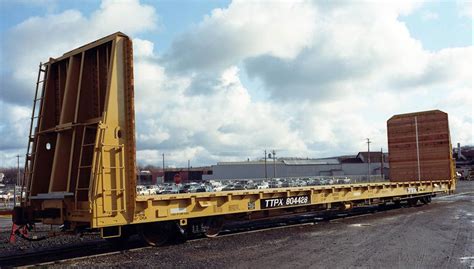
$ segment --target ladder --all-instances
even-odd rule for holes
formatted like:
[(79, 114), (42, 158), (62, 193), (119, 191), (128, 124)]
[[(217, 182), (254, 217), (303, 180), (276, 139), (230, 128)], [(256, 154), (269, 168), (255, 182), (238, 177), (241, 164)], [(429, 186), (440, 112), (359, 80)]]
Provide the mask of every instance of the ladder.
[[(42, 101), (44, 97), (44, 93), (45, 83), (48, 67), (49, 66), (40, 62), (36, 85), (35, 89), (35, 93), (29, 131), (28, 140), (27, 151), (25, 161), (24, 174), (23, 179), (21, 183), (21, 194), (20, 192), (21, 202), (22, 206), (29, 196), (31, 189), (31, 180), (33, 176), (33, 169), (34, 159), (36, 151), (31, 150), (36, 150), (34, 143), (37, 137), (36, 134), (39, 128), (42, 116), (41, 112), (42, 110)], [(23, 195), (25, 185), (27, 185), (26, 194), (24, 198)], [(36, 108), (39, 100), (41, 104), (37, 110)]]
[[(74, 197), (75, 201), (75, 211), (90, 211), (90, 205), (88, 209), (79, 209), (78, 205), (79, 199), (79, 193), (87, 192), (87, 197), (89, 197), (89, 192), (91, 183), (93, 177), (96, 173), (92, 170), (94, 162), (95, 148), (97, 137), (101, 137), (97, 133), (98, 128), (94, 125), (84, 125), (83, 128), (79, 159), (77, 170), (77, 175), (75, 183), (75, 193)], [(90, 163), (84, 163), (85, 156), (84, 151), (85, 149), (88, 150)], [(93, 141), (87, 141), (86, 137), (92, 132), (94, 139)], [(86, 200), (80, 200), (83, 201), (89, 201), (89, 198)], [(89, 175), (86, 177), (80, 175)], [(84, 171), (86, 173), (80, 173)]]
[[(101, 190), (102, 201), (103, 201), (102, 213), (105, 214), (113, 215), (117, 213), (125, 212), (126, 210), (125, 168), (125, 164), (124, 151), (125, 149), (123, 144), (113, 145), (115, 144), (101, 144), (100, 158), (101, 162), (100, 164), (102, 189)], [(103, 159), (106, 151), (118, 151), (120, 155), (119, 159), (119, 163), (114, 166), (104, 166)], [(111, 173), (114, 169), (116, 177), (120, 177), (120, 179), (115, 181), (116, 185), (115, 188), (106, 188), (104, 180), (106, 173)], [(110, 203), (110, 209), (106, 209), (107, 201), (111, 202)], [(122, 197), (121, 203), (117, 202), (119, 197)], [(113, 193), (115, 193), (115, 200), (113, 200)], [(116, 206), (116, 209), (113, 209), (114, 202)], [(107, 194), (111, 197), (107, 200)], [(114, 180), (110, 177), (111, 181)]]
[[(99, 190), (102, 200), (102, 214), (107, 214), (111, 215), (126, 211), (125, 178), (125, 169), (124, 148), (124, 144), (114, 145), (110, 145), (101, 143), (103, 136), (103, 129), (95, 125), (84, 125), (77, 170), (77, 175), (75, 185), (75, 211), (91, 212), (91, 189), (93, 185), (97, 186), (94, 180), (97, 180), (100, 176), (102, 189)], [(117, 151), (119, 155), (119, 163), (114, 166), (104, 166), (104, 159), (106, 152)], [(106, 188), (104, 180), (106, 173), (111, 173), (115, 170), (115, 175), (120, 180), (115, 180), (116, 188)], [(80, 201), (89, 201), (89, 206), (87, 210), (79, 207)], [(96, 134), (94, 135), (95, 141), (87, 141), (87, 135), (92, 132)], [(84, 151), (92, 155), (89, 162), (86, 163)], [(79, 199), (80, 194), (86, 192), (88, 199)], [(97, 145), (100, 150), (96, 150), (96, 141), (99, 141)], [(122, 196), (121, 203), (116, 200)], [(112, 209), (115, 203), (117, 209)], [(106, 205), (110, 204), (110, 210)], [(115, 194), (115, 199), (114, 199), (113, 194)]]

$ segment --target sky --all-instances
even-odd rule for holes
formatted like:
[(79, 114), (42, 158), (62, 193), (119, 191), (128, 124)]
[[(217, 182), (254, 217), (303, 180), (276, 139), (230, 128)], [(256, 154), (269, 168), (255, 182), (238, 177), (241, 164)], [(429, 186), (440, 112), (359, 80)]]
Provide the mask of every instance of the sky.
[(140, 165), (161, 165), (161, 157), (164, 153), (167, 166), (186, 166), (189, 159), (192, 166), (211, 165), (221, 161), (255, 160), (263, 157), (264, 150), (275, 150), (277, 157), (315, 158), (354, 154), (367, 149), (366, 138), (370, 138), (372, 149), (387, 151), (386, 121), (394, 114), (439, 109), (448, 113), (452, 144), (473, 145), (473, 98), (472, 1), (466, 1), (234, 1), (176, 1), (128, 0), (118, 1), (0, 0), (0, 167), (16, 166), (16, 155), (25, 155), (38, 63), (119, 30), (133, 38), (134, 54), (137, 160)]

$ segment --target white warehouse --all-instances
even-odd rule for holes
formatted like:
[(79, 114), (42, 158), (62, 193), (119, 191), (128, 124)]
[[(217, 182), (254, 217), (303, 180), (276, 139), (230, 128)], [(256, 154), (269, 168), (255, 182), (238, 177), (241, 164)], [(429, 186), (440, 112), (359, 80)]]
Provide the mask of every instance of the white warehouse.
[[(212, 175), (203, 176), (203, 179), (254, 179), (292, 177), (317, 176), (367, 176), (369, 170), (371, 175), (382, 175), (387, 179), (389, 174), (388, 156), (386, 153), (376, 152), (370, 152), (370, 166), (368, 160), (369, 154), (366, 152), (360, 152), (355, 156), (345, 156), (317, 159), (303, 159), (291, 158), (271, 159), (255, 161), (229, 162), (221, 162), (211, 166)], [(383, 165), (383, 170), (380, 169)]]

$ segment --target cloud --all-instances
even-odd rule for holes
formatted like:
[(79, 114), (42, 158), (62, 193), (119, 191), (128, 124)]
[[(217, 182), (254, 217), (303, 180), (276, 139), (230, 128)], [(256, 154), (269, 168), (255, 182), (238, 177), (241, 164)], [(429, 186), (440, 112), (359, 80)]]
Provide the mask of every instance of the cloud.
[(134, 49), (134, 56), (139, 58), (142, 57), (152, 57), (154, 54), (154, 44), (150, 41), (137, 38), (135, 38), (133, 39)]
[(473, 15), (473, 11), (472, 0), (456, 0), (456, 5), (458, 10), (458, 14), (463, 17), (468, 17), (472, 18)]
[[(423, 75), (423, 70), (428, 63), (430, 55), (422, 47), (420, 42), (412, 38), (406, 26), (398, 20), (394, 11), (381, 4), (365, 3), (357, 3), (356, 9), (351, 5), (330, 6), (331, 8), (317, 6), (319, 12), (317, 18), (313, 23), (319, 26), (312, 39), (311, 46), (300, 51), (295, 58), (285, 59), (269, 55), (262, 55), (244, 60), (246, 68), (251, 78), (261, 80), (274, 99), (305, 99), (310, 98), (321, 102), (360, 90), (366, 91), (368, 84), (382, 84), (397, 83), (402, 84), (406, 80), (413, 80)], [(361, 9), (368, 8), (363, 12), (365, 16), (360, 16)]]
[(172, 44), (170, 51), (166, 53), (165, 58), (168, 67), (176, 71), (217, 70), (234, 64), (243, 58), (266, 54), (272, 55), (283, 58), (292, 58), (303, 48), (309, 45), (315, 26), (312, 22), (316, 16), (314, 8), (309, 1), (292, 2), (288, 1), (260, 2), (234, 1), (226, 9), (214, 9), (211, 14), (205, 17), (202, 22), (190, 31), (179, 36)]
[(0, 99), (24, 105), (29, 104), (34, 92), (34, 84), (38, 70), (39, 61), (45, 62), (48, 56), (56, 57), (79, 46), (115, 32), (120, 31), (133, 35), (157, 29), (158, 17), (153, 7), (141, 4), (136, 0), (112, 1), (102, 1), (101, 6), (89, 16), (85, 16), (77, 10), (66, 10), (60, 13), (49, 14), (42, 17), (37, 16), (29, 18), (7, 31), (4, 45), (2, 47), (3, 53), (2, 57), (5, 62), (14, 63), (14, 65), (4, 66), (0, 69), (3, 89), (0, 94)]
[[(410, 14), (421, 6), (420, 2), (316, 2), (300, 2), (291, 4), (293, 10), (307, 10), (293, 14), (286, 4), (269, 5), (268, 11), (255, 4), (250, 10), (248, 2), (234, 1), (228, 8), (216, 10), (194, 28), (180, 35), (164, 58), (164, 69), (176, 75), (191, 74), (192, 78), (189, 82), (188, 94), (214, 96), (216, 92), (212, 74), (231, 65), (239, 65), (249, 78), (262, 84), (262, 88), (271, 97), (267, 102), (284, 114), (291, 129), (295, 130), (295, 140), (305, 146), (305, 152), (320, 154), (330, 154), (332, 149), (336, 152), (352, 152), (363, 147), (363, 138), (370, 137), (376, 141), (375, 147), (386, 147), (385, 121), (394, 114), (438, 108), (448, 111), (454, 122), (462, 118), (473, 105), (469, 98), (459, 106), (438, 101), (445, 99), (446, 88), (452, 90), (472, 88), (472, 47), (458, 48), (449, 48), (434, 52), (425, 50), (420, 41), (414, 38), (405, 24), (398, 17)], [(459, 139), (466, 143), (470, 142), (459, 128), (460, 124), (453, 124), (453, 139)], [(220, 130), (237, 130), (235, 126), (223, 126)], [(251, 16), (256, 9), (263, 16), (259, 17)], [(306, 34), (293, 36), (302, 28)], [(285, 27), (280, 27), (279, 22), (285, 23)], [(287, 42), (294, 44), (287, 49)], [(282, 20), (274, 21), (279, 15)], [(464, 124), (473, 125), (461, 119)], [(267, 26), (262, 31), (261, 25)], [(259, 29), (254, 32), (248, 29)]]
[[(99, 8), (92, 13), (85, 15), (76, 10), (66, 10), (59, 13), (49, 13), (43, 16), (37, 16), (31, 17), (2, 33), (1, 60), (5, 63), (15, 63), (0, 66), (0, 137), (0, 155), (7, 165), (11, 164), (11, 158), (6, 156), (13, 156), (19, 153), (25, 154), (29, 123), (29, 115), (31, 108), (39, 61), (45, 62), (49, 56), (55, 57), (91, 41), (120, 30), (132, 35), (138, 35), (144, 32), (152, 32), (159, 28), (159, 19), (154, 8), (134, 0), (112, 1), (102, 1)], [(139, 56), (147, 56), (151, 54), (150, 47), (151, 42), (136, 39), (136, 44), (142, 49), (137, 51)], [(34, 3), (40, 5), (44, 1), (38, 1)]]
[[(28, 131), (27, 126), (29, 127), (31, 112), (29, 108), (21, 106), (8, 104), (0, 100), (0, 132), (1, 136), (0, 143), (0, 159), (3, 163), (3, 154), (11, 155), (13, 156), (19, 154), (24, 156), (25, 152), (25, 149), (28, 137)], [(5, 160), (6, 164), (10, 163)], [(14, 161), (11, 159), (7, 161)], [(2, 163), (0, 167), (4, 166)]]
[(438, 13), (434, 12), (428, 10), (428, 11), (423, 12), (421, 16), (421, 19), (424, 21), (428, 21), (437, 20), (439, 17)]
[(138, 61), (135, 66), (136, 74), (138, 74), (136, 87), (137, 115), (138, 150), (157, 157), (143, 161), (152, 162), (158, 158), (158, 151), (164, 152), (169, 155), (171, 160), (178, 162), (189, 159), (194, 160), (199, 159), (200, 164), (206, 161), (213, 163), (231, 156), (245, 156), (250, 157), (259, 156), (261, 151), (266, 147), (271, 147), (288, 150), (294, 153), (307, 151), (306, 147), (296, 131), (291, 128), (286, 114), (270, 104), (253, 101), (247, 89), (242, 85), (239, 75), (239, 69), (235, 66), (231, 66), (223, 71), (209, 83), (212, 94), (198, 94), (190, 92), (190, 87), (194, 87), (196, 78), (176, 76), (165, 72), (164, 68), (155, 63)]

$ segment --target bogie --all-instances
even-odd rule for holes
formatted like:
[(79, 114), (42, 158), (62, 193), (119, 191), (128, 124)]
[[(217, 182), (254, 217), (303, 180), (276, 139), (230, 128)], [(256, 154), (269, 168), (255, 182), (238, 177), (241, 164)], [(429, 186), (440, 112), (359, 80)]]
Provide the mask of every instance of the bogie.
[(144, 242), (151, 246), (160, 246), (171, 243), (181, 243), (186, 241), (186, 235), (183, 229), (175, 222), (169, 221), (171, 222), (154, 222), (150, 223), (142, 224), (138, 226), (138, 233)]

